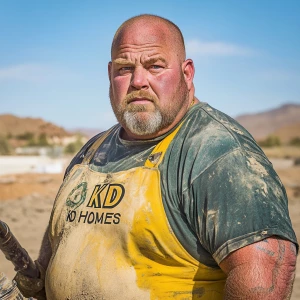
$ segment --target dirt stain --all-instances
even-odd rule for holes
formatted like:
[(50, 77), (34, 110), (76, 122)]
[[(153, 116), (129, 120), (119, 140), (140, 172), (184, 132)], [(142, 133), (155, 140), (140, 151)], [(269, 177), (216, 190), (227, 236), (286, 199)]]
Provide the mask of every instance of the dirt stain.
[(261, 173), (262, 176), (264, 176), (268, 175), (268, 173), (264, 167), (253, 157), (249, 157), (247, 163), (247, 165), (255, 171), (259, 173)]

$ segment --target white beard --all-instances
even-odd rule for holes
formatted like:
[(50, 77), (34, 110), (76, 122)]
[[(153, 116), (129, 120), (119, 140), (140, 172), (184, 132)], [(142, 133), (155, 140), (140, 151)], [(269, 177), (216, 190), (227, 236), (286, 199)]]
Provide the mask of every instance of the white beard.
[(162, 121), (162, 116), (160, 112), (161, 111), (156, 110), (152, 112), (147, 112), (148, 116), (147, 120), (144, 118), (140, 116), (138, 112), (135, 112), (125, 111), (123, 118), (125, 122), (126, 127), (133, 133), (136, 135), (149, 135), (154, 133), (160, 130), (161, 129)]

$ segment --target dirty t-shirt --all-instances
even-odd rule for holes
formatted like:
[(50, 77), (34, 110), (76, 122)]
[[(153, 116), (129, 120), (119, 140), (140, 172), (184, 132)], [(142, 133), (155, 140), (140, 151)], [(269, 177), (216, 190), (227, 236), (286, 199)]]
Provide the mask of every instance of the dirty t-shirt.
[[(159, 166), (161, 177), (161, 190), (164, 208), (170, 225), (176, 237), (189, 254), (206, 266), (218, 268), (218, 264), (230, 253), (235, 250), (273, 235), (298, 243), (289, 217), (286, 192), (272, 165), (249, 133), (240, 125), (236, 121), (205, 103), (201, 103), (192, 107), (183, 119), (183, 124), (168, 149), (163, 161)], [(156, 139), (145, 141), (125, 141), (120, 138), (121, 126), (116, 126), (112, 132), (105, 140), (96, 152), (90, 164), (92, 170), (104, 173), (117, 172), (131, 169), (143, 165), (157, 143), (163, 139), (168, 133)], [(65, 174), (67, 174), (75, 164), (80, 164), (89, 148), (101, 133), (88, 142), (72, 161)]]

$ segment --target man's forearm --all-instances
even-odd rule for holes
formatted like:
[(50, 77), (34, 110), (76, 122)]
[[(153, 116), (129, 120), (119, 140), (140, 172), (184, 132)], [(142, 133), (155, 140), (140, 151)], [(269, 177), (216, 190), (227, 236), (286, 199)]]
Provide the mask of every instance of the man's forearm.
[(274, 300), (285, 299), (290, 299), (295, 274), (296, 252), (296, 246), (290, 242), (281, 239), (271, 238), (251, 245), (250, 252), (245, 255), (251, 255), (252, 259), (243, 259), (244, 253), (240, 252), (241, 257), (238, 258), (238, 262), (228, 273), (225, 289), (225, 299), (262, 299), (266, 300), (270, 299)]

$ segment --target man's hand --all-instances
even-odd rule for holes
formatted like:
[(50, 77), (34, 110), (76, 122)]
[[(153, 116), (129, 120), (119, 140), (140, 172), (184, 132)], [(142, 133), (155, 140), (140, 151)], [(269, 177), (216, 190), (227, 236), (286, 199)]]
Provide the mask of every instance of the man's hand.
[(296, 262), (296, 246), (291, 242), (273, 236), (269, 238), (242, 248), (233, 252), (220, 263), (220, 267), (228, 276), (225, 287), (225, 299), (243, 299), (252, 300), (256, 299), (273, 300), (290, 299), (295, 274)]
[(33, 297), (39, 300), (46, 300), (45, 288), (44, 287), (45, 276), (45, 272), (43, 268), (39, 263), (38, 261), (34, 261), (36, 265), (39, 270), (39, 277), (35, 278), (31, 278), (26, 276), (19, 272), (18, 271), (14, 279), (16, 281), (17, 285), (23, 296), (28, 297)]
[(39, 278), (32, 278), (22, 275), (19, 271), (16, 275), (14, 279), (17, 283), (18, 288), (25, 297), (33, 297), (39, 300), (46, 300), (45, 285), (45, 280), (46, 270), (50, 260), (52, 254), (51, 245), (49, 239), (49, 228), (47, 228), (46, 232), (45, 232), (40, 251), (38, 259), (35, 263), (39, 271)]

